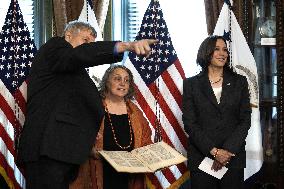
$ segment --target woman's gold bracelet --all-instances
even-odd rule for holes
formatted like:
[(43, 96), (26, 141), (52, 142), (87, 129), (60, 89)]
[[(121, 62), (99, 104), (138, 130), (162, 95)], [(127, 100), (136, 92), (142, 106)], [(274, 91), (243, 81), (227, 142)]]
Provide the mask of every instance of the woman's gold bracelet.
[(217, 157), (219, 149), (217, 149), (213, 156), (215, 159)]

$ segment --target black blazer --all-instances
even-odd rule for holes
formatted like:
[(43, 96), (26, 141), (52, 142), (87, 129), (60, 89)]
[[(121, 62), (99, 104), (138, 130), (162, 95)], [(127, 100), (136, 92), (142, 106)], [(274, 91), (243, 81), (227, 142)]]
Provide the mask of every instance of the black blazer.
[(40, 155), (45, 155), (51, 158), (62, 161), (71, 163), (80, 164), (87, 158), (94, 143), (104, 112), (99, 94), (97, 88), (90, 78), (85, 68), (102, 64), (108, 64), (117, 62), (122, 60), (123, 54), (114, 55), (114, 50), (115, 42), (99, 42), (84, 44), (74, 48), (61, 37), (56, 37), (51, 39), (44, 45), (39, 50), (33, 62), (30, 74), (28, 79), (27, 100), (27, 114), (19, 144), (18, 157), (18, 162), (36, 161)]
[(189, 168), (192, 170), (197, 169), (202, 160), (206, 157), (213, 158), (210, 154), (210, 150), (214, 147), (225, 149), (235, 154), (228, 165), (228, 167), (241, 168), (245, 167), (245, 141), (251, 122), (251, 110), (250, 106), (248, 85), (245, 77), (229, 71), (224, 70), (222, 89), (220, 104), (218, 104), (208, 78), (207, 72), (203, 72), (196, 76), (184, 80), (183, 87), (183, 121), (185, 130), (189, 136), (189, 147), (188, 152)]

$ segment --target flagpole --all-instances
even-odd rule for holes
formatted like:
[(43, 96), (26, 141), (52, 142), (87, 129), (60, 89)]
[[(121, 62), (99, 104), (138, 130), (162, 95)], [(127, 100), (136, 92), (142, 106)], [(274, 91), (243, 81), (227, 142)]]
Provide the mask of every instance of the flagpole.
[[(161, 125), (160, 121), (161, 115), (159, 104), (160, 104), (159, 100), (160, 92), (159, 94), (160, 82), (160, 78), (159, 76), (155, 82), (157, 86), (157, 88), (155, 96), (155, 113), (156, 117), (155, 124), (156, 128), (155, 131), (154, 142), (158, 142), (162, 141)], [(157, 21), (155, 18), (154, 23), (154, 35), (157, 40)], [(158, 64), (159, 66), (157, 74), (160, 75), (161, 73), (161, 64)], [(156, 18), (158, 14), (157, 13), (156, 5), (154, 5), (155, 9), (153, 10), (155, 13), (154, 17), (155, 16)], [(158, 54), (155, 54), (155, 60), (156, 62), (158, 58)], [(156, 44), (155, 46), (155, 50), (158, 50)]]
[(229, 48), (230, 64), (229, 62), (230, 67), (234, 69), (233, 65), (232, 64), (232, 42), (231, 38), (232, 40), (231, 34), (232, 36), (232, 7), (233, 1), (229, 0), (225, 0), (225, 4), (226, 2), (229, 8), (228, 10), (229, 12), (229, 29), (228, 27), (229, 31), (228, 30), (229, 34), (229, 38), (228, 43)]

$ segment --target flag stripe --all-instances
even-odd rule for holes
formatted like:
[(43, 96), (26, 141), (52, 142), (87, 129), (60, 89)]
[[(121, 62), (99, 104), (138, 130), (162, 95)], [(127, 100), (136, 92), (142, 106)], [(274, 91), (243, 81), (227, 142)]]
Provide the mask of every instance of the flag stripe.
[(185, 74), (181, 64), (178, 58), (174, 63), (174, 64), (176, 67), (182, 78), (183, 79), (185, 79)]
[(178, 105), (181, 110), (182, 108), (182, 96), (176, 85), (173, 85), (174, 82), (172, 78), (168, 72), (166, 71), (164, 71), (162, 75), (162, 77), (164, 81), (165, 84), (171, 93)]
[[(149, 111), (144, 111), (144, 112), (154, 128), (156, 129), (155, 122), (156, 117), (152, 110), (151, 109), (146, 102), (143, 96), (140, 92), (140, 90), (137, 90), (136, 99), (140, 106), (143, 105), (143, 109), (145, 110), (146, 109)], [(174, 178), (174, 176), (168, 169), (164, 169), (163, 172), (163, 173), (167, 175), (168, 176), (166, 176), (169, 181), (170, 182), (172, 183), (176, 180), (172, 179)], [(168, 138), (166, 138), (165, 141), (170, 141), (170, 139)], [(166, 142), (172, 146), (171, 142)], [(162, 132), (164, 132), (163, 128), (161, 128)], [(138, 87), (136, 86), (135, 86), (136, 88)], [(163, 135), (166, 136), (168, 135)]]
[[(3, 82), (0, 79), (0, 97), (2, 98), (3, 104), (1, 102), (1, 108), (6, 110), (8, 110), (4, 112), (10, 115), (9, 117), (10, 118), (10, 116), (14, 116), (12, 119), (9, 119), (11, 123), (13, 123), (15, 122), (11, 120), (17, 120), (18, 124), (22, 126), (23, 126), (24, 122), (24, 117), (25, 117), (22, 111), (18, 108), (20, 103), (20, 107), (24, 108), (25, 105), (22, 105), (27, 101), (17, 103), (17, 101), (24, 99), (20, 96), (24, 96), (22, 95), (18, 95), (19, 99), (15, 99), (5, 86)], [(16, 115), (14, 115), (14, 110), (17, 110), (17, 117), (19, 118), (16, 118)], [(15, 93), (18, 93), (19, 89), (15, 90)], [(16, 125), (17, 126), (16, 129), (17, 129), (20, 127)]]
[(10, 107), (2, 96), (1, 94), (0, 97), (0, 102), (2, 111), (4, 112), (7, 118), (10, 122), (11, 123), (13, 123), (14, 129), (18, 129), (22, 128), (20, 126), (20, 124), (18, 120), (14, 114), (14, 113)]
[[(24, 186), (23, 184), (21, 188), (21, 185), (15, 180), (14, 171), (8, 164), (2, 153), (0, 153), (0, 167), (3, 167), (4, 171), (5, 169), (6, 175), (9, 177), (5, 179), (9, 179), (8, 183), (10, 180), (10, 185), (11, 185), (16, 189), (20, 189), (24, 188)], [(9, 185), (9, 183), (6, 184)], [(3, 174), (2, 176), (4, 176)]]
[(182, 175), (188, 171), (188, 169), (186, 165), (188, 164), (184, 163), (186, 162), (182, 163), (176, 165), (181, 174)]
[(6, 133), (13, 142), (14, 136), (14, 128), (13, 126), (6, 117), (5, 113), (1, 110), (3, 109), (0, 109), (0, 122), (3, 126), (3, 129), (4, 127)]
[(27, 92), (26, 94), (27, 88), (27, 83), (25, 80), (20, 87), (19, 88), (19, 89), (24, 100), (22, 101), (26, 102), (27, 100)]
[[(176, 166), (178, 165), (173, 165), (169, 167), (170, 171), (174, 174), (175, 178), (175, 180), (176, 180), (182, 176), (182, 175), (178, 167)], [(173, 184), (172, 182), (171, 184)]]
[(169, 168), (165, 168), (167, 169), (162, 169), (161, 171), (166, 178), (169, 183), (171, 184), (175, 182), (175, 180), (176, 180), (174, 175)]
[(11, 154), (15, 155), (15, 152), (13, 152), (14, 144), (13, 139), (12, 141), (10, 137), (5, 130), (3, 125), (0, 123), (0, 132), (1, 134), (2, 132), (1, 137), (3, 141), (6, 141), (4, 142), (10, 151), (12, 150), (13, 154), (12, 152)]
[[(149, 112), (153, 112), (155, 111), (155, 107), (153, 107), (153, 106), (155, 99), (150, 91), (148, 87), (145, 87), (145, 83), (141, 82), (139, 82), (140, 76), (135, 74), (138, 72), (135, 70), (133, 70), (134, 75), (136, 75), (135, 80), (135, 83), (137, 83), (137, 87), (136, 90), (140, 90), (139, 91), (143, 97), (144, 101), (140, 102), (139, 105), (146, 115)], [(172, 126), (172, 125), (166, 117), (162, 110), (160, 113), (160, 117), (161, 117), (160, 121), (162, 125), (162, 132), (168, 136), (172, 139), (174, 145), (173, 145), (176, 149), (184, 154), (186, 154), (186, 150), (185, 149), (181, 143), (179, 137), (176, 133)], [(156, 119), (156, 115), (154, 113), (151, 115), (147, 115), (147, 117), (152, 124), (153, 126), (154, 124)], [(128, 67), (131, 68), (133, 67), (131, 63)], [(138, 95), (137, 98), (141, 98)]]
[[(158, 179), (155, 175), (156, 174), (147, 174), (147, 178), (148, 178), (146, 181), (147, 181), (147, 189), (162, 189), (162, 187)], [(151, 182), (149, 185), (148, 180), (149, 179), (151, 181)]]
[(156, 172), (155, 174), (159, 181), (163, 189), (164, 188), (167, 188), (172, 184), (167, 180), (166, 175), (162, 174), (164, 173), (160, 171)]
[(151, 181), (151, 185), (152, 187), (148, 189), (162, 189), (162, 187), (158, 179), (156, 179), (158, 178), (153, 175), (155, 174), (147, 174), (147, 176)]
[[(169, 90), (167, 86), (165, 81), (162, 79), (159, 80), (159, 91), (161, 91), (160, 93), (169, 107), (174, 116), (176, 117), (178, 122), (181, 127), (183, 127), (183, 123), (181, 119), (178, 118), (180, 117), (182, 112), (181, 109), (177, 103), (174, 99), (175, 99), (172, 94)], [(157, 86), (158, 88), (158, 85), (156, 85)]]
[[(145, 100), (145, 99), (141, 93), (140, 90), (137, 90), (137, 92), (136, 99), (139, 105), (139, 106), (143, 105), (143, 109), (145, 109), (149, 110), (144, 112), (155, 129), (156, 129), (155, 123), (155, 119), (156, 119), (155, 115), (149, 106), (146, 105), (148, 105)], [(183, 163), (179, 164), (177, 166), (178, 170), (179, 168), (179, 173), (177, 174), (181, 175), (184, 174), (187, 170), (187, 168), (185, 164)], [(173, 146), (172, 141), (167, 136), (168, 136), (165, 132), (163, 128), (161, 128), (162, 136), (164, 137), (163, 140), (165, 141), (172, 146)], [(168, 180), (171, 184), (175, 181), (173, 178), (173, 177), (168, 178), (168, 172), (163, 172), (166, 176)], [(176, 177), (174, 178), (179, 177), (175, 174), (171, 173), (170, 175)], [(166, 168), (165, 170), (167, 170)], [(166, 136), (166, 139), (165, 137)]]
[[(160, 94), (159, 99), (159, 101), (160, 107), (164, 113), (165, 111), (166, 113), (165, 115), (171, 124), (172, 127), (175, 131), (179, 137), (180, 141), (184, 148), (186, 148), (187, 140), (186, 136), (185, 136), (184, 132), (180, 126), (176, 118), (173, 114), (168, 105), (165, 101), (163, 97)], [(159, 90), (156, 86), (156, 85), (152, 83), (148, 86), (150, 90), (154, 97), (156, 91), (160, 91)]]
[(183, 77), (180, 73), (175, 64), (174, 64), (168, 68), (167, 71), (172, 79), (174, 85), (176, 85), (178, 90), (179, 90), (180, 94), (182, 94), (183, 90), (182, 91), (183, 87), (183, 82), (182, 82), (184, 78)]
[[(25, 116), (24, 112), (26, 112), (26, 102), (23, 96), (21, 91), (20, 90), (16, 90), (14, 94), (14, 98), (16, 103), (20, 109), (23, 114), (20, 114), (24, 116)], [(23, 119), (18, 119), (21, 120)]]
[[(9, 179), (9, 180), (13, 186), (11, 187), (15, 187), (15, 184), (18, 184), (14, 178), (13, 174), (13, 170), (8, 164), (4, 156), (3, 157), (3, 153), (0, 153), (0, 166), (4, 168), (3, 169), (6, 171), (6, 175), (9, 177), (5, 179)], [(18, 188), (20, 188), (19, 185)], [(2, 176), (4, 176), (3, 174)], [(8, 182), (7, 183), (8, 185)]]
[[(23, 187), (24, 185), (23, 176), (21, 172), (20, 172), (15, 164), (14, 158), (13, 156), (7, 148), (1, 137), (0, 139), (0, 157), (1, 165), (5, 170), (9, 178), (13, 183), (15, 186), (16, 187), (20, 188), (19, 185)], [(5, 156), (5, 157), (3, 156), (4, 154)]]

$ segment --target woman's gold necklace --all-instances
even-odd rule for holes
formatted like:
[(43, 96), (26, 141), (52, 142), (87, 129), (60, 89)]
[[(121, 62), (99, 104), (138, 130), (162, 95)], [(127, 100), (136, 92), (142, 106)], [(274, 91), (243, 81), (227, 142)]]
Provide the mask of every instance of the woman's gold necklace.
[(219, 80), (215, 81), (213, 81), (209, 80), (211, 84), (215, 84), (221, 81), (222, 77), (220, 77)]
[(124, 150), (129, 148), (130, 147), (131, 147), (133, 141), (132, 132), (131, 122), (130, 117), (128, 111), (128, 107), (127, 109), (127, 113), (129, 126), (130, 132), (130, 142), (128, 146), (121, 146), (118, 142), (115, 132), (111, 119), (106, 103), (105, 105), (105, 109), (107, 113), (109, 121), (113, 135), (114, 140), (117, 146)]
[(217, 81), (213, 81), (209, 79), (210, 84), (212, 85), (218, 83), (222, 80), (223, 76), (222, 74), (219, 79)]

